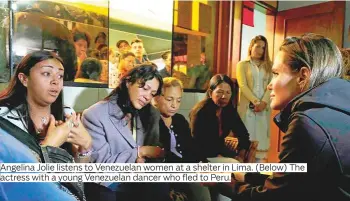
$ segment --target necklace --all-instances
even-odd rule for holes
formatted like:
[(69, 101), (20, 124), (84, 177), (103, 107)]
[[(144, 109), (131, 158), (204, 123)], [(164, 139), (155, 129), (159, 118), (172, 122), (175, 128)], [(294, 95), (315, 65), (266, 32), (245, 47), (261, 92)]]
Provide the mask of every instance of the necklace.
[(257, 61), (251, 60), (251, 63), (257, 67), (261, 67), (259, 66), (263, 63), (259, 60)]
[[(47, 119), (49, 118), (45, 117), (41, 117), (40, 116), (42, 125), (46, 125), (47, 123)], [(44, 129), (42, 128), (37, 128), (36, 131), (37, 129), (37, 133), (38, 135), (42, 133)]]

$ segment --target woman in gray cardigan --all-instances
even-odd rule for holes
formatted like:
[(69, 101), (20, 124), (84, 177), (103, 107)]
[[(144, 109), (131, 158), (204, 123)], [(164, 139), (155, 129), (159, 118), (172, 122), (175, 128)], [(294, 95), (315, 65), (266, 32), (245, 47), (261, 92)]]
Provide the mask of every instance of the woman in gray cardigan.
[[(160, 94), (163, 82), (155, 64), (147, 63), (138, 66), (131, 70), (123, 77), (119, 86), (107, 97), (84, 111), (82, 121), (88, 131), (93, 139), (92, 148), (93, 146), (92, 161), (98, 163), (136, 163), (152, 161), (160, 159), (164, 156), (164, 150), (159, 145), (159, 122), (160, 116), (158, 111), (149, 104), (152, 98)], [(129, 201), (131, 196), (138, 196), (142, 193), (137, 193), (141, 190), (151, 194), (154, 185), (150, 184), (143, 185), (142, 187), (135, 187), (141, 184), (128, 184), (104, 183), (102, 184), (126, 196)], [(153, 197), (158, 194), (153, 192)], [(162, 188), (156, 187), (157, 191)], [(122, 197), (117, 197), (119, 201)]]

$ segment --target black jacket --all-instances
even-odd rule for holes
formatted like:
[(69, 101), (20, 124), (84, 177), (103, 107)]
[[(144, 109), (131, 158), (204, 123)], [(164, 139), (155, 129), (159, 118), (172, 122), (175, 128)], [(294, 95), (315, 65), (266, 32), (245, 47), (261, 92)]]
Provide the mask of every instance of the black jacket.
[[(350, 200), (350, 89), (350, 82), (343, 80), (334, 78), (300, 95), (292, 100), (283, 111), (275, 117), (275, 122), (282, 131), (286, 133), (283, 138), (281, 154), (279, 155), (280, 163), (307, 163), (307, 173), (275, 173), (264, 181), (264, 184), (260, 186), (242, 188), (238, 194), (233, 200), (296, 200), (320, 201), (333, 200), (337, 201), (344, 200)], [(245, 176), (248, 183), (253, 177), (250, 173)]]
[(176, 150), (182, 155), (182, 159), (170, 151), (170, 143), (171, 139), (169, 129), (161, 118), (159, 122), (160, 140), (166, 152), (166, 162), (179, 162), (177, 163), (186, 162), (198, 162), (202, 160), (198, 153), (198, 149), (194, 145), (189, 125), (186, 119), (180, 114), (175, 114), (172, 118), (172, 128), (174, 132), (176, 140)]
[(224, 142), (224, 138), (228, 136), (231, 130), (239, 140), (238, 150), (244, 149), (248, 149), (250, 145), (249, 134), (246, 128), (238, 114), (237, 110), (231, 105), (227, 106), (223, 109), (221, 114), (222, 124), (222, 134), (223, 135), (219, 136), (219, 121), (216, 115), (216, 111), (217, 107), (212, 99), (208, 99), (205, 104), (197, 113), (196, 118), (191, 120), (193, 128), (192, 127), (192, 132), (196, 145), (198, 146), (201, 153), (202, 157), (215, 157), (219, 154), (229, 157), (233, 156), (231, 152), (227, 149)]

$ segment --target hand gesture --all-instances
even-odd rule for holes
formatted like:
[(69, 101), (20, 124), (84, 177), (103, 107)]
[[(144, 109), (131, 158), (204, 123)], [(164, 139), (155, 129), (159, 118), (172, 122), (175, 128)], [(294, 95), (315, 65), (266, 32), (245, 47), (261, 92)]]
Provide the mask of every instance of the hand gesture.
[(82, 51), (78, 53), (78, 56), (81, 62), (85, 60), (87, 57), (87, 55), (85, 51)]
[(141, 146), (139, 149), (139, 157), (144, 158), (144, 157), (151, 158), (163, 158), (165, 154), (165, 153), (164, 149), (157, 146)]
[(261, 112), (266, 108), (267, 104), (266, 102), (262, 101), (261, 100), (260, 104), (255, 106), (254, 111), (255, 112)]
[(71, 114), (73, 115), (66, 115), (66, 118), (70, 120), (68, 120), (71, 127), (71, 128), (70, 132), (66, 141), (75, 145), (79, 146), (79, 152), (85, 152), (91, 149), (92, 143), (92, 139), (91, 137), (81, 122), (81, 116), (80, 114), (76, 115), (76, 113)]
[(67, 122), (66, 123), (62, 123), (59, 125), (58, 126), (58, 122), (56, 126), (56, 121), (54, 116), (52, 115), (51, 114), (49, 125), (45, 139), (43, 140), (41, 144), (44, 145), (50, 146), (59, 147), (67, 140), (68, 135), (70, 131), (70, 128)]

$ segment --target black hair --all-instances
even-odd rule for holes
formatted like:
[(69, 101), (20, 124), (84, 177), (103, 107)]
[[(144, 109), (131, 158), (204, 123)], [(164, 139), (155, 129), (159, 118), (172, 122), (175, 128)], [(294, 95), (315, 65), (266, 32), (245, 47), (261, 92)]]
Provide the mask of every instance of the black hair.
[(128, 45), (130, 44), (125, 40), (119, 40), (116, 44), (117, 47), (119, 48), (119, 47), (122, 43), (126, 43)]
[(101, 63), (98, 59), (90, 57), (84, 60), (81, 65), (82, 77), (87, 79), (94, 80), (98, 80), (100, 76), (102, 68), (102, 64)]
[(87, 46), (89, 49), (90, 43), (90, 36), (85, 32), (77, 30), (74, 30), (73, 33), (73, 38), (74, 42), (77, 42), (78, 40), (82, 40), (81, 39), (86, 41), (87, 42)]
[(105, 41), (107, 37), (105, 33), (103, 32), (99, 32), (95, 39), (94, 43), (96, 43), (99, 38), (102, 37)]
[(124, 114), (130, 113), (134, 115), (137, 112), (133, 107), (130, 101), (129, 92), (128, 93), (127, 83), (132, 84), (138, 83), (140, 88), (144, 87), (144, 86), (146, 82), (155, 78), (159, 81), (159, 86), (157, 90), (156, 96), (160, 94), (163, 85), (163, 81), (161, 76), (159, 73), (155, 64), (148, 62), (149, 63), (145, 63), (138, 65), (121, 78), (121, 83), (110, 93), (111, 94), (104, 99), (106, 100), (110, 100), (113, 96), (117, 95), (118, 96), (117, 103), (119, 107), (120, 107)]
[[(16, 109), (21, 117), (23, 117), (24, 123), (28, 130), (28, 133), (33, 134), (35, 133), (35, 128), (32, 119), (30, 118), (28, 105), (27, 98), (27, 89), (21, 82), (18, 77), (19, 73), (23, 73), (27, 76), (30, 76), (30, 70), (38, 63), (46, 60), (53, 59), (59, 61), (62, 65), (64, 64), (62, 60), (56, 53), (48, 51), (36, 51), (26, 55), (22, 60), (21, 60), (16, 69), (15, 75), (12, 78), (7, 88), (0, 93), (0, 106), (4, 106), (10, 110)], [(51, 113), (55, 118), (57, 120), (63, 120), (62, 92), (61, 92), (55, 102), (51, 103)], [(6, 114), (1, 115), (7, 115)]]
[(238, 85), (236, 80), (232, 80), (231, 78), (226, 75), (222, 74), (215, 74), (210, 80), (209, 87), (207, 91), (205, 99), (196, 104), (191, 111), (189, 115), (190, 119), (191, 128), (195, 127), (194, 126), (193, 123), (194, 123), (197, 117), (198, 111), (200, 111), (203, 107), (208, 106), (210, 110), (214, 112), (214, 114), (217, 107), (213, 102), (210, 96), (210, 95), (216, 88), (216, 87), (222, 83), (225, 83), (229, 85), (231, 89), (231, 94), (230, 100), (228, 105), (224, 107), (223, 111), (225, 111), (225, 115), (227, 113), (233, 112), (231, 111), (236, 110), (236, 107), (238, 99)]

